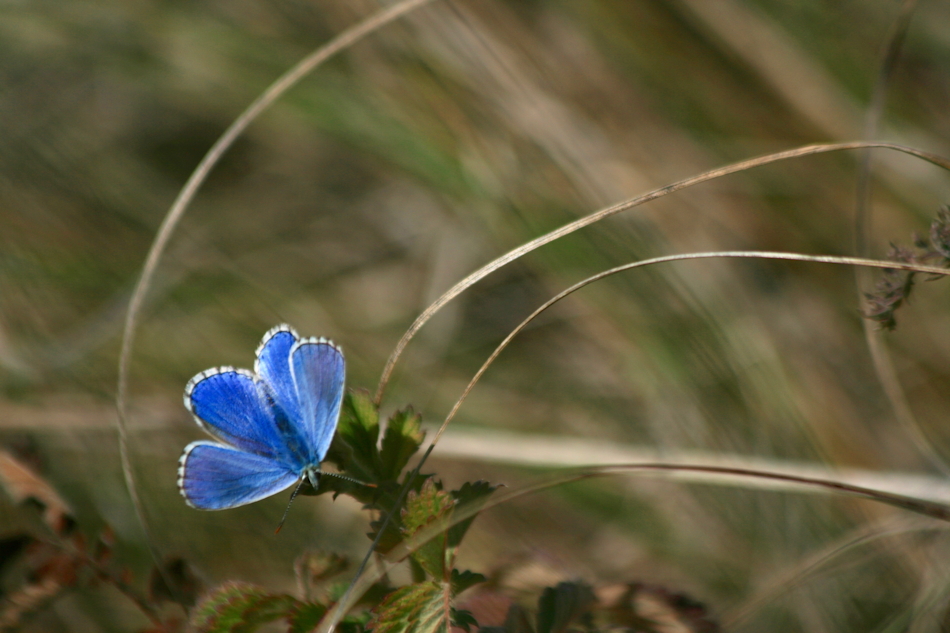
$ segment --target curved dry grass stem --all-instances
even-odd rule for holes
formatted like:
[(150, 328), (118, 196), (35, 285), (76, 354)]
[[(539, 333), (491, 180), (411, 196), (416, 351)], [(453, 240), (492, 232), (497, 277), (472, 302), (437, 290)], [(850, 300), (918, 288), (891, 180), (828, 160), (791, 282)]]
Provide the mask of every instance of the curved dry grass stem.
[[(769, 259), (866, 266), (880, 268), (911, 270), (939, 275), (950, 274), (946, 269), (912, 264), (846, 257), (811, 255), (762, 251), (726, 251), (722, 252), (691, 253), (666, 256), (634, 262), (604, 271), (579, 282), (550, 299), (532, 313), (503, 340), (473, 377), (451, 410), (422, 457), (407, 478), (394, 507), (398, 508), (415, 478), (430, 455), (445, 430), (471, 391), (488, 368), (513, 339), (535, 318), (559, 301), (587, 285), (609, 276), (632, 269), (667, 262), (716, 258), (746, 258)], [(384, 517), (375, 540), (359, 566), (349, 586), (341, 598), (329, 624), (324, 630), (331, 633), (347, 610), (374, 580), (367, 581), (363, 574), (392, 516), (392, 511)], [(651, 465), (661, 470), (674, 470), (678, 469), (729, 474), (757, 472), (760, 478), (797, 482), (820, 480), (804, 477), (738, 468), (725, 468), (717, 466), (697, 467), (669, 464), (659, 466)], [(830, 484), (841, 490), (868, 490), (860, 487), (836, 482)], [(909, 498), (884, 492), (873, 491), (881, 496), (905, 499)], [(927, 501), (914, 500), (914, 503), (931, 504)], [(936, 507), (945, 508), (940, 504), (932, 504)]]
[(408, 343), (428, 320), (444, 306), (468, 288), (496, 270), (542, 246), (615, 214), (698, 184), (756, 167), (793, 158), (838, 151), (865, 149), (888, 149), (912, 155), (950, 171), (950, 160), (940, 156), (894, 143), (863, 142), (811, 145), (751, 159), (702, 173), (597, 211), (528, 242), (512, 250), (472, 273), (453, 286), (421, 313), (400, 339), (386, 363), (373, 401), (379, 405), (396, 364)]
[(238, 117), (210, 149), (193, 172), (166, 215), (150, 248), (139, 279), (133, 292), (125, 319), (119, 358), (116, 403), (121, 466), (129, 494), (152, 553), (158, 563), (157, 553), (152, 543), (142, 504), (137, 491), (128, 450), (128, 419), (126, 400), (130, 362), (138, 318), (158, 263), (175, 229), (188, 206), (213, 168), (238, 137), (259, 115), (305, 76), (330, 58), (373, 32), (433, 0), (403, 0), (373, 15), (341, 33), (306, 57), (274, 82)]
[(851, 533), (803, 559), (790, 568), (758, 582), (758, 587), (750, 598), (735, 606), (728, 608), (719, 615), (720, 624), (727, 630), (733, 630), (769, 603), (779, 598), (819, 573), (833, 561), (857, 548), (873, 544), (879, 540), (904, 536), (910, 533), (931, 532), (946, 532), (950, 525), (916, 521), (909, 521), (904, 517), (889, 517), (872, 525), (863, 527)]
[(412, 553), (450, 527), (470, 518), (483, 511), (529, 494), (569, 483), (600, 477), (620, 475), (635, 475), (659, 477), (675, 477), (684, 473), (705, 474), (716, 477), (780, 481), (798, 485), (804, 491), (845, 494), (892, 506), (945, 522), (950, 522), (950, 505), (927, 501), (820, 478), (804, 477), (750, 469), (716, 466), (655, 463), (636, 463), (567, 469), (551, 474), (519, 487), (497, 491), (486, 500), (455, 508), (448, 525), (441, 523), (423, 529), (410, 539), (398, 545), (387, 553), (383, 562), (370, 572), (354, 579), (351, 589), (328, 613), (316, 629), (322, 633), (332, 633), (345, 613), (349, 611), (371, 586)]
[[(886, 343), (870, 321), (864, 320), (863, 325), (865, 339), (875, 374), (889, 403), (897, 422), (914, 444), (918, 451), (942, 474), (950, 477), (950, 466), (937, 452), (924, 433), (909, 404)], [(900, 51), (917, 5), (917, 0), (904, 0), (882, 48), (879, 70), (867, 111), (864, 132), (865, 139), (870, 140), (876, 136), (883, 113), (889, 84), (898, 60)], [(872, 220), (871, 207), (872, 156), (870, 151), (864, 151), (862, 156), (858, 176), (854, 228), (855, 254), (860, 257), (870, 257)], [(855, 271), (859, 305), (865, 304), (864, 293), (870, 290), (873, 284), (867, 270), (858, 267)]]
[(771, 259), (892, 269), (910, 270), (939, 275), (949, 275), (950, 271), (942, 268), (850, 257), (843, 257), (762, 251), (723, 251), (680, 254), (658, 257), (630, 263), (607, 270), (582, 280), (546, 301), (509, 333), (475, 374), (449, 413), (433, 439), (432, 445), (435, 445), (471, 391), (491, 364), (519, 333), (537, 317), (558, 302), (589, 284), (621, 272), (656, 264), (679, 261), (719, 258), (742, 258)]

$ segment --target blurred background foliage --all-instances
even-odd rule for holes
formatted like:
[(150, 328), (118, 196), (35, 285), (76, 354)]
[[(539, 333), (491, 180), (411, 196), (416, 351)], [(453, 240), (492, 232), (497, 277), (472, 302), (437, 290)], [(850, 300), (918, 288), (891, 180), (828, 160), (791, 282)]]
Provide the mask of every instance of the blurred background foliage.
[[(898, 2), (839, 0), (437, 0), (358, 44), (313, 73), (255, 122), (213, 173), (179, 226), (150, 289), (133, 356), (131, 450), (156, 549), (185, 556), (212, 583), (234, 578), (292, 589), (292, 557), (307, 545), (359, 555), (365, 547), (366, 518), (352, 501), (303, 498), (277, 538), (272, 534), (286, 497), (227, 512), (202, 514), (186, 507), (175, 489), (176, 461), (184, 444), (202, 435), (181, 405), (182, 387), (193, 374), (215, 365), (252, 366), (254, 349), (267, 328), (286, 321), (304, 335), (327, 335), (346, 350), (349, 386), (374, 389), (388, 354), (417, 314), (458, 279), (523, 242), (602, 207), (729, 162), (810, 143), (860, 139), (884, 44), (902, 7)], [(0, 440), (32, 456), (91, 532), (107, 523), (117, 531), (121, 558), (142, 578), (151, 562), (119, 470), (113, 401), (122, 318), (156, 228), (190, 172), (231, 121), (282, 72), (323, 42), (385, 4), (368, 0), (293, 0), (160, 2), (102, 0), (82, 3), (3, 2), (0, 17)], [(536, 435), (576, 438), (577, 461), (598, 461), (583, 440), (895, 471), (932, 470), (897, 422), (869, 359), (855, 273), (844, 267), (763, 261), (705, 261), (656, 266), (620, 275), (583, 290), (541, 318), (503, 353), (460, 412), (457, 427), (523, 433), (526, 457)], [(461, 554), (474, 569), (547, 584), (575, 576), (597, 583), (637, 580), (667, 586), (702, 600), (732, 630), (884, 631), (898, 623), (938, 627), (946, 608), (946, 537), (920, 536), (925, 522), (855, 548), (805, 576), (800, 566), (899, 513), (844, 499), (625, 478), (569, 486), (490, 511), (478, 520)], [(638, 207), (551, 244), (485, 279), (441, 312), (411, 344), (384, 399), (384, 413), (411, 402), (429, 424), (439, 424), (471, 376), (508, 331), (552, 294), (600, 270), (646, 257), (702, 250), (751, 249), (851, 255), (859, 153), (816, 156), (750, 170)], [(889, 86), (878, 137), (950, 156), (950, 3), (920, 2)], [(941, 282), (922, 284), (886, 339), (912, 410), (935, 452), (950, 460), (950, 296)], [(873, 255), (922, 231), (950, 192), (948, 174), (906, 156), (877, 152), (873, 159)], [(122, 598), (99, 588), (55, 602), (34, 624), (48, 631), (129, 630)], [(517, 464), (438, 456), (429, 465), (451, 484), (480, 477), (512, 486), (537, 472)], [(7, 532), (30, 521), (29, 513), (1, 498), (0, 524)], [(736, 618), (769, 583), (785, 587), (781, 597)]]

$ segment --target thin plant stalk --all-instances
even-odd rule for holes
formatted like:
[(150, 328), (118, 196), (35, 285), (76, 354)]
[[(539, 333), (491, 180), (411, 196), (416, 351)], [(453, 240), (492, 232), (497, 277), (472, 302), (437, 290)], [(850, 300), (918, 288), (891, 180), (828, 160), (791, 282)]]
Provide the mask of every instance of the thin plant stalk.
[[(863, 327), (866, 343), (874, 371), (897, 422), (914, 444), (920, 453), (942, 474), (950, 476), (950, 466), (936, 451), (925, 435), (909, 404), (886, 343), (870, 321), (864, 320)], [(870, 142), (876, 137), (885, 106), (887, 90), (912, 18), (917, 5), (917, 0), (904, 0), (882, 48), (879, 70), (872, 92), (865, 119), (864, 138)], [(872, 225), (871, 203), (872, 153), (867, 149), (862, 154), (858, 173), (854, 227), (855, 256), (870, 257)], [(855, 271), (859, 306), (865, 303), (864, 295), (872, 286), (869, 270), (858, 267)]]
[(336, 54), (345, 50), (363, 38), (433, 0), (402, 0), (347, 29), (303, 59), (274, 82), (235, 120), (210, 149), (192, 173), (164, 218), (147, 255), (141, 274), (131, 297), (124, 324), (119, 359), (116, 398), (117, 420), (121, 464), (128, 492), (154, 558), (158, 564), (160, 559), (153, 544), (141, 500), (138, 494), (128, 448), (128, 413), (126, 405), (130, 364), (136, 329), (145, 298), (160, 260), (174, 231), (197, 192), (217, 163), (234, 142), (258, 116), (304, 77)]

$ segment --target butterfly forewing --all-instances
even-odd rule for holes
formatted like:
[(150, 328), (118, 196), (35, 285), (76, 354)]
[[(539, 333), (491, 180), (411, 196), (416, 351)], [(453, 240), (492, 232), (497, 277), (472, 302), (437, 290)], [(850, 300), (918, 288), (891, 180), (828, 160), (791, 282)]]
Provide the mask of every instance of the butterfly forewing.
[(270, 458), (287, 460), (289, 456), (285, 439), (277, 426), (274, 412), (268, 403), (259, 380), (248, 371), (226, 367), (203, 372), (194, 377), (187, 385), (184, 399), (186, 408), (191, 411), (199, 425), (212, 435), (238, 449)]
[(255, 371), (270, 388), (276, 403), (285, 413), (290, 420), (299, 420), (301, 416), (297, 394), (290, 367), (290, 350), (299, 338), (295, 331), (287, 325), (280, 325), (270, 330), (264, 337), (256, 352)]
[(333, 437), (339, 416), (344, 387), (345, 365), (341, 350), (331, 342), (322, 338), (301, 339), (290, 351), (290, 365), (300, 405), (302, 420), (302, 431), (311, 451), (312, 465), (319, 464), (325, 457)]

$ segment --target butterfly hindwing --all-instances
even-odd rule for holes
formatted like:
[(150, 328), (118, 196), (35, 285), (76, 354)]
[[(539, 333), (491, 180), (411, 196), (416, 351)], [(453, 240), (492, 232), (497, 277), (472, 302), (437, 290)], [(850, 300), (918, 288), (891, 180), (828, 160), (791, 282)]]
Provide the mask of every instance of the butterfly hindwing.
[(302, 433), (311, 452), (311, 464), (318, 464), (326, 455), (335, 432), (343, 395), (345, 370), (344, 358), (340, 349), (330, 341), (322, 338), (306, 338), (297, 342), (290, 350), (290, 366), (300, 405)]
[(248, 504), (273, 495), (287, 488), (298, 480), (298, 475), (282, 463), (270, 458), (207, 441), (197, 441), (187, 446), (180, 460), (178, 486), (187, 503), (193, 507), (204, 510), (222, 510)]

